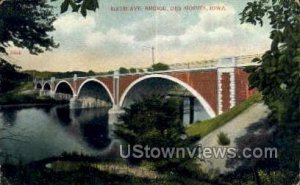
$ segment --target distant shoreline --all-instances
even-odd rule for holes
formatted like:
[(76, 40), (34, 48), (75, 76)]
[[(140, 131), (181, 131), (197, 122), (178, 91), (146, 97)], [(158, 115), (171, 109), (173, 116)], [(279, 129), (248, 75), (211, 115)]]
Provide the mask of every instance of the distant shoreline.
[[(63, 105), (65, 104), (57, 103), (27, 103), (29, 104), (23, 103), (25, 104), (12, 104), (0, 105), (0, 112), (1, 110), (1, 109), (10, 108), (28, 108), (37, 107), (52, 106), (59, 105)], [(66, 103), (65, 105), (67, 105)]]

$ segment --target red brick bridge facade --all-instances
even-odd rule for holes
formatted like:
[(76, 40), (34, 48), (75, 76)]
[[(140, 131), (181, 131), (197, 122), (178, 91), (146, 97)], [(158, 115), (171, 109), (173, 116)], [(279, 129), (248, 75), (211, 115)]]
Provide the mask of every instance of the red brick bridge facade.
[(35, 81), (35, 87), (39, 89), (42, 92), (47, 92), (53, 96), (54, 96), (61, 85), (68, 85), (72, 92), (71, 98), (76, 99), (78, 96), (83, 86), (89, 82), (93, 81), (99, 83), (107, 92), (113, 105), (117, 107), (122, 107), (127, 94), (138, 83), (147, 79), (154, 78), (160, 78), (172, 81), (182, 86), (190, 92), (200, 103), (204, 108), (208, 114), (212, 117), (227, 111), (231, 108), (247, 99), (255, 93), (255, 90), (249, 90), (248, 81), (248, 74), (244, 71), (245, 65), (241, 66), (236, 65), (234, 59), (228, 58), (223, 60), (215, 67), (211, 67), (191, 69), (172, 70), (142, 73), (122, 74), (115, 73), (114, 75), (110, 75), (89, 77), (77, 77), (76, 74), (73, 78), (63, 79), (53, 79), (46, 81)]

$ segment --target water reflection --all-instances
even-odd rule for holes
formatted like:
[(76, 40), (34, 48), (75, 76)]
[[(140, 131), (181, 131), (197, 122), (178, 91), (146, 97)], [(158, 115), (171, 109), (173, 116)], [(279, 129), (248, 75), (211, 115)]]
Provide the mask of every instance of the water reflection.
[(82, 109), (70, 110), (68, 106), (64, 106), (62, 107), (56, 107), (55, 109), (56, 117), (58, 118), (59, 122), (62, 126), (68, 126), (68, 130), (77, 138), (83, 137), (81, 138), (91, 147), (97, 149), (101, 149), (105, 148), (110, 144), (111, 140), (109, 137), (108, 114), (108, 109)]
[(70, 110), (68, 106), (58, 106), (54, 107), (32, 108), (13, 109), (13, 108), (0, 110), (0, 128), (5, 129), (3, 132), (12, 133), (19, 136), (22, 141), (20, 142), (13, 140), (0, 140), (0, 148), (3, 153), (14, 156), (26, 162), (43, 159), (48, 157), (57, 156), (64, 152), (75, 152), (90, 155), (102, 155), (104, 156), (111, 155), (111, 144), (114, 138), (111, 138), (110, 129), (108, 122), (108, 109), (92, 109)]
[(0, 116), (2, 116), (3, 124), (6, 126), (12, 126), (15, 122), (17, 115), (18, 109), (8, 108), (9, 109), (5, 109), (2, 111), (2, 115)]

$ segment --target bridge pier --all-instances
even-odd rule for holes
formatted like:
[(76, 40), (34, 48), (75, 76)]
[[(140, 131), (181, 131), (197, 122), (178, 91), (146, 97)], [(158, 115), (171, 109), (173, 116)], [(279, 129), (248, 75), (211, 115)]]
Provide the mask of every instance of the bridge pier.
[(230, 58), (228, 58), (220, 59), (218, 63), (217, 75), (217, 79), (218, 97), (217, 103), (218, 101), (218, 114), (223, 114), (221, 113), (226, 112), (230, 109), (236, 105), (236, 83), (235, 74), (236, 62), (234, 57)]
[(125, 113), (125, 111), (119, 106), (116, 105), (114, 106), (108, 111), (109, 117), (109, 124), (115, 124), (120, 123), (119, 117), (121, 117), (119, 116)]
[(70, 100), (70, 101), (69, 105), (70, 109), (77, 109), (81, 108), (81, 102), (79, 101), (77, 96), (73, 96)]

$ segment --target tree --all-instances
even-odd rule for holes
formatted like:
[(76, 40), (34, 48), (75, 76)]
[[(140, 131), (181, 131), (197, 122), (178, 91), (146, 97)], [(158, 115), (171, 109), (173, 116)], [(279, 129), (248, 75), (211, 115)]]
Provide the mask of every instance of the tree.
[[(122, 124), (117, 126), (116, 134), (123, 138), (132, 148), (134, 145), (149, 146), (150, 148), (157, 147), (159, 148), (164, 147), (187, 147), (191, 146), (195, 138), (181, 139), (185, 132), (180, 115), (180, 100), (173, 98), (165, 98), (161, 96), (157, 96), (153, 96), (147, 97), (143, 100), (132, 104), (129, 108), (125, 108), (125, 113), (121, 117)], [(131, 156), (130, 161), (133, 162), (138, 163), (142, 160), (153, 163), (157, 170), (162, 171), (177, 172), (188, 173), (187, 167), (191, 165), (192, 159), (162, 158), (162, 155), (158, 158), (143, 158), (141, 159)], [(195, 169), (191, 170), (195, 173)]]
[(263, 26), (264, 22), (263, 18), (266, 17), (270, 20), (270, 25), (272, 26), (272, 30), (270, 36), (272, 40), (271, 49), (265, 52), (261, 59), (257, 58), (253, 62), (258, 62), (262, 65), (247, 69), (251, 73), (249, 79), (251, 88), (257, 88), (263, 95), (263, 99), (272, 111), (274, 116), (279, 122), (294, 121), (299, 121), (300, 117), (299, 117), (300, 79), (300, 68), (299, 64), (300, 60), (300, 8), (299, 1), (291, 0), (257, 0), (252, 2), (249, 2), (241, 14), (241, 19), (242, 23), (259, 24)]
[(298, 0), (257, 0), (249, 2), (241, 14), (241, 22), (246, 23), (263, 25), (266, 19), (270, 21), (271, 29), (270, 37), (272, 41), (270, 50), (266, 51), (262, 57), (252, 60), (259, 63), (259, 66), (246, 68), (250, 73), (249, 80), (251, 88), (257, 88), (263, 95), (263, 99), (270, 109), (271, 113), (270, 120), (277, 125), (277, 129), (274, 135), (273, 145), (278, 148), (278, 153), (279, 157), (277, 163), (270, 163), (275, 167), (279, 167), (279, 169), (286, 169), (295, 172), (298, 170), (298, 162), (300, 159), (300, 147), (299, 143), (300, 139), (300, 127), (299, 123), (300, 117), (300, 34), (300, 4)]
[(28, 79), (29, 75), (27, 74), (22, 73), (17, 70), (20, 70), (22, 68), (18, 66), (10, 64), (6, 61), (0, 58), (0, 94), (3, 93), (4, 93), (13, 89), (23, 81)]
[(54, 31), (53, 23), (56, 19), (53, 13), (53, 7), (46, 3), (46, 1), (40, 0), (5, 0), (0, 6), (0, 52), (5, 53), (7, 48), (12, 42), (14, 46), (23, 48), (27, 48), (31, 54), (37, 54), (47, 50), (58, 47), (58, 45), (54, 42), (53, 38), (48, 35), (48, 33)]
[(170, 67), (166, 64), (160, 63), (156, 63), (158, 64), (153, 64), (152, 67), (152, 71), (162, 71), (170, 69), (168, 68)]
[(131, 68), (129, 69), (130, 73), (136, 73), (137, 71), (137, 69), (133, 68)]
[[(97, 8), (99, 8), (98, 0), (64, 0), (62, 4), (61, 5), (61, 13), (68, 11), (68, 8), (71, 7), (73, 13), (74, 12), (78, 12), (80, 9), (80, 12), (85, 18), (87, 14), (87, 10), (96, 11)], [(58, 1), (56, 0), (51, 0), (54, 1)]]
[(125, 74), (129, 73), (129, 70), (127, 68), (121, 67), (119, 69), (119, 73), (121, 74)]

